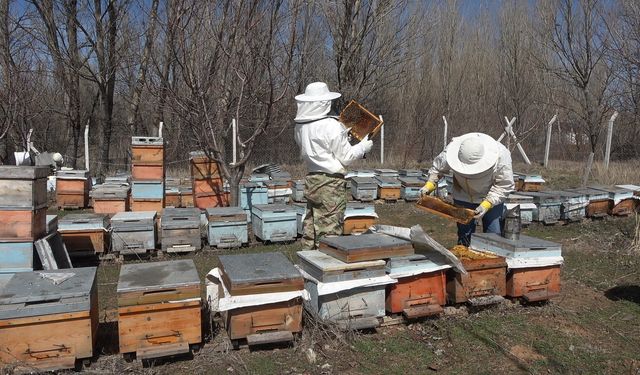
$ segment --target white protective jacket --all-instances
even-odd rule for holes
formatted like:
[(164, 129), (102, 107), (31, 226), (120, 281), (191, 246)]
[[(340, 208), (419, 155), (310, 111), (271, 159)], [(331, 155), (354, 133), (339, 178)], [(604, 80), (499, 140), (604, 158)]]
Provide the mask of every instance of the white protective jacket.
[(320, 172), (332, 174), (346, 174), (345, 167), (364, 156), (365, 151), (362, 143), (352, 146), (348, 141), (348, 129), (341, 123), (334, 118), (328, 116), (331, 106), (331, 101), (324, 101), (320, 102), (297, 102), (298, 108), (295, 130), (295, 139), (300, 148), (301, 156), (306, 164), (308, 172)]
[[(453, 171), (453, 179), (454, 185), (452, 194), (454, 199), (471, 203), (480, 203), (484, 200), (488, 201), (494, 206), (504, 202), (509, 194), (515, 190), (515, 185), (513, 179), (512, 162), (509, 150), (503, 145), (497, 142), (499, 149), (499, 156), (498, 160), (492, 169), (477, 175), (464, 175)], [(451, 171), (446, 159), (447, 148), (434, 159), (433, 165), (429, 170), (429, 176), (428, 180), (436, 184), (440, 176)]]

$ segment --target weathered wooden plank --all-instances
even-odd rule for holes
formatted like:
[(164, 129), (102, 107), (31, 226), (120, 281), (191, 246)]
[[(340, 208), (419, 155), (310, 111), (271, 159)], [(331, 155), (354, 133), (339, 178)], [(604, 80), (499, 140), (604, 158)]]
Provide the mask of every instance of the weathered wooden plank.
[(4, 180), (0, 179), (0, 190), (3, 194), (0, 194), (0, 208), (37, 209), (47, 206), (47, 200), (46, 179), (30, 180)]

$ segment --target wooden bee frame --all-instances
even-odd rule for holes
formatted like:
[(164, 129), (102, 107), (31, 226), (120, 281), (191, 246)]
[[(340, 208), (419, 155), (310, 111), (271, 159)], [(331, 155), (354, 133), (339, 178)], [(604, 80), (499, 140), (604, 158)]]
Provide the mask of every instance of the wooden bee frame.
[(352, 99), (347, 106), (342, 111), (339, 116), (340, 122), (350, 129), (350, 135), (354, 138), (360, 141), (368, 135), (370, 139), (378, 133), (383, 122), (380, 118), (372, 113)]

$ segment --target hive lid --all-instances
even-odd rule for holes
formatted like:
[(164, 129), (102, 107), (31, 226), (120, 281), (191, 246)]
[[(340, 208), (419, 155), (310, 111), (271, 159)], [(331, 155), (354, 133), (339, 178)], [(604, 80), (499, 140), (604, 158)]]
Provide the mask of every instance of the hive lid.
[(549, 194), (545, 192), (520, 192), (519, 195), (529, 196), (533, 198), (534, 202), (538, 203), (550, 201), (551, 202), (555, 202), (560, 200), (560, 196), (558, 195)]
[(132, 230), (150, 230), (155, 229), (155, 225), (156, 211), (140, 211), (136, 212), (117, 212), (111, 219), (111, 225), (114, 230), (125, 231), (129, 229)]
[(108, 225), (108, 217), (107, 215), (91, 213), (79, 213), (77, 214), (69, 214), (63, 217), (59, 221), (59, 229), (63, 231), (67, 229), (86, 228), (105, 229)]
[(367, 249), (390, 248), (395, 248), (401, 246), (411, 246), (411, 242), (406, 240), (379, 233), (367, 233), (355, 236), (342, 236), (324, 237), (320, 242), (344, 251), (350, 251)]
[(376, 180), (372, 177), (362, 177), (359, 176), (352, 178), (352, 182), (357, 185), (376, 185)]
[(56, 177), (62, 179), (68, 178), (69, 179), (82, 178), (87, 179), (85, 178), (89, 178), (90, 174), (91, 173), (87, 170), (60, 170), (56, 172)]
[(212, 208), (206, 208), (206, 215), (209, 220), (216, 219), (224, 220), (225, 216), (234, 219), (238, 218), (240, 216), (244, 217), (246, 221), (246, 212), (242, 208), (238, 207), (216, 207)]
[(386, 263), (384, 260), (373, 260), (351, 263), (347, 263), (333, 257), (317, 250), (309, 250), (305, 251), (301, 251), (297, 252), (297, 256), (312, 266), (323, 272), (340, 271), (350, 271), (354, 270), (378, 267), (384, 267)]
[(163, 218), (180, 217), (199, 218), (201, 213), (200, 209), (196, 208), (164, 208), (162, 215)]
[(200, 286), (200, 280), (193, 260), (188, 259), (178, 260), (158, 262), (131, 264), (126, 264), (121, 267), (117, 288), (117, 293), (122, 293), (147, 290), (161, 288), (165, 289), (196, 285)]
[(561, 255), (561, 244), (546, 240), (521, 234), (518, 240), (509, 239), (493, 233), (473, 233), (471, 241), (471, 247), (480, 250), (487, 250), (504, 256), (505, 252), (518, 253), (528, 252), (532, 256), (557, 256)]
[(265, 283), (303, 278), (300, 273), (289, 260), (282, 253), (276, 252), (270, 253), (241, 254), (235, 255), (223, 255), (219, 256), (222, 271), (226, 276), (232, 285), (238, 284), (257, 283)]
[(380, 186), (400, 186), (400, 181), (396, 178), (379, 176), (375, 178)]
[[(43, 271), (23, 272), (15, 273), (0, 292), (0, 305), (7, 305), (21, 303), (32, 303), (77, 297), (88, 296), (93, 285), (96, 274), (96, 267), (85, 267), (79, 268)], [(56, 275), (62, 275), (67, 274), (71, 276), (56, 284), (54, 281)]]
[(415, 187), (424, 185), (424, 181), (420, 179), (417, 177), (401, 177), (397, 180), (404, 186), (406, 186)]
[(400, 176), (411, 177), (418, 177), (422, 175), (422, 171), (418, 169), (400, 169), (398, 172)]
[(374, 169), (374, 173), (381, 176), (389, 176), (398, 175), (398, 171), (393, 169)]
[(597, 190), (603, 191), (608, 193), (611, 195), (632, 195), (633, 191), (623, 188), (615, 186), (593, 185), (591, 185), (587, 187)]
[(451, 266), (447, 265), (446, 259), (440, 254), (434, 254), (429, 257), (423, 254), (414, 254), (406, 256), (389, 258), (386, 263), (386, 272), (391, 274), (397, 272), (408, 272), (415, 271), (428, 272), (438, 270), (445, 268), (450, 268)]
[(164, 142), (162, 137), (151, 137), (133, 136), (132, 139), (132, 146), (163, 146)]
[(46, 178), (51, 174), (51, 168), (48, 166), (20, 166), (0, 165), (0, 179), (4, 180), (9, 179), (20, 179), (33, 180), (37, 179)]
[(257, 210), (265, 212), (289, 212), (293, 211), (293, 209), (290, 205), (282, 204), (260, 204), (258, 205), (254, 205), (252, 206), (254, 210)]

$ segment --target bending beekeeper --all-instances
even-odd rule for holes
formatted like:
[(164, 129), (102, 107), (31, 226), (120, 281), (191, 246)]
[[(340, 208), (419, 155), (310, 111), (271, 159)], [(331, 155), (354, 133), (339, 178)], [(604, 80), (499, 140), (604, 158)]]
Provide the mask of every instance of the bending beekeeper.
[(469, 246), (471, 235), (475, 232), (476, 220), (482, 220), (483, 232), (500, 234), (502, 221), (505, 210), (504, 202), (509, 194), (516, 189), (513, 179), (511, 155), (507, 148), (486, 134), (480, 133), (470, 133), (454, 138), (440, 154), (433, 160), (433, 165), (429, 170), (428, 180), (421, 190), (421, 194), (429, 194), (435, 191), (439, 179), (443, 174), (453, 171), (453, 196), (455, 205), (476, 210), (474, 219), (468, 224), (458, 224), (458, 244)]
[(373, 143), (366, 138), (352, 147), (348, 140), (348, 129), (334, 117), (329, 115), (332, 101), (339, 98), (341, 94), (329, 91), (327, 84), (322, 82), (314, 82), (307, 86), (304, 93), (296, 96), (297, 112), (295, 119), (295, 139), (300, 148), (301, 156), (305, 162), (308, 172), (305, 178), (304, 196), (307, 200), (307, 210), (304, 222), (303, 249), (315, 249), (321, 237), (329, 235), (341, 235), (343, 231), (344, 212), (346, 208), (346, 192), (345, 167), (362, 157), (371, 150)]

